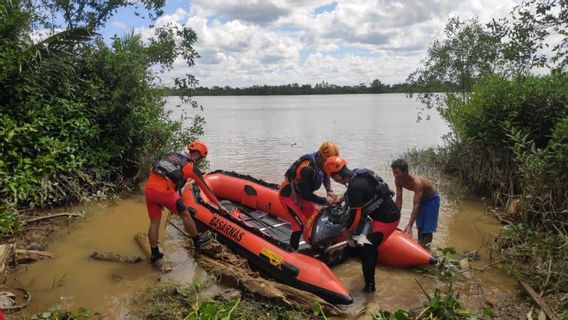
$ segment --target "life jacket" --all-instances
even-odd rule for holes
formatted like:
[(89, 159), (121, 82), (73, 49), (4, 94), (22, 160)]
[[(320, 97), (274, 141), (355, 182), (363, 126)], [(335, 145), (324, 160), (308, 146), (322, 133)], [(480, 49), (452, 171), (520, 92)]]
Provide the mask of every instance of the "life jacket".
[(183, 176), (183, 168), (188, 162), (193, 161), (185, 155), (180, 153), (174, 153), (169, 154), (154, 165), (153, 170), (156, 173), (173, 181), (175, 185), (177, 190), (181, 189), (184, 181)]
[(362, 205), (362, 214), (367, 215), (375, 210), (380, 207), (384, 200), (390, 197), (392, 198), (395, 194), (389, 187), (388, 185), (382, 178), (372, 171), (368, 169), (354, 169), (353, 172), (354, 173), (350, 180), (350, 182), (354, 180), (357, 176), (363, 176), (371, 178), (375, 185), (375, 193), (373, 197), (368, 201)]
[[(288, 169), (285, 174), (286, 180), (296, 188), (300, 180), (300, 171), (305, 167), (310, 166), (310, 161), (316, 164), (316, 158), (317, 152), (314, 153), (306, 154), (302, 156), (293, 163)], [(324, 173), (316, 168), (315, 171), (316, 172), (312, 186), (312, 190), (317, 190), (320, 188), (324, 178)], [(302, 166), (307, 160), (308, 162), (303, 166)]]

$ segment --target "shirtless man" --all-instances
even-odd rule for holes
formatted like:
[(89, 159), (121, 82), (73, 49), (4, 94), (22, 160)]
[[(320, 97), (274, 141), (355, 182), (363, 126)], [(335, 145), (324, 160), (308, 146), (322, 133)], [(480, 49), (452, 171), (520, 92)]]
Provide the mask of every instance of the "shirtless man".
[(414, 176), (409, 174), (408, 169), (408, 163), (402, 159), (397, 159), (391, 163), (392, 172), (395, 178), (396, 192), (396, 205), (400, 210), (402, 207), (402, 199), (403, 188), (414, 192), (412, 212), (408, 223), (404, 230), (405, 233), (412, 236), (412, 228), (415, 221), (418, 231), (418, 239), (421, 245), (425, 247), (432, 242), (433, 234), (436, 231), (440, 204), (440, 196), (432, 182), (421, 176)]

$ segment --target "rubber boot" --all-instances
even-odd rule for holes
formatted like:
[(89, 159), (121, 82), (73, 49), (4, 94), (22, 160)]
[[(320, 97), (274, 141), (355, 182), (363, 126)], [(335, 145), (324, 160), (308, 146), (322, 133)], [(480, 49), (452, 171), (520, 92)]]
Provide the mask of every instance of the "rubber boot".
[(158, 247), (154, 248), (151, 248), (151, 255), (150, 260), (151, 264), (155, 264), (158, 261), (164, 257), (164, 254), (160, 252)]
[(193, 237), (193, 241), (195, 248), (199, 248), (202, 245), (210, 241), (210, 237), (208, 235), (202, 234), (196, 235), (198, 236)]
[(364, 292), (367, 293), (371, 293), (376, 291), (375, 287), (375, 283), (374, 282), (372, 283), (366, 283), (364, 288), (363, 289)]

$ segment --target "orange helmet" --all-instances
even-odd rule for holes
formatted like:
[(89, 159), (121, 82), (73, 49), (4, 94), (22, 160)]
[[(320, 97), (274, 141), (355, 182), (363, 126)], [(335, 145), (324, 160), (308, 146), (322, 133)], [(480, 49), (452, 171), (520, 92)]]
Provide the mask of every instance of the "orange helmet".
[(208, 153), (208, 149), (207, 145), (203, 142), (199, 140), (195, 140), (188, 145), (187, 148), (190, 151), (198, 151), (203, 158), (206, 158)]
[(325, 160), (333, 156), (339, 156), (339, 148), (331, 141), (326, 141), (324, 142), (323, 142), (318, 151), (319, 156), (323, 158), (323, 160)]
[(329, 176), (342, 170), (346, 165), (346, 161), (342, 158), (338, 156), (331, 156), (325, 161), (324, 166), (324, 172), (326, 176)]

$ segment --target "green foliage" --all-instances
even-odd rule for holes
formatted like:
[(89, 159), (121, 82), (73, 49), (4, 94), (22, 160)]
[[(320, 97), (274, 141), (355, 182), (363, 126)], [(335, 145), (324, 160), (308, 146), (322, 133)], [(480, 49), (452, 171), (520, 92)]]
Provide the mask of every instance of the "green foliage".
[(7, 234), (16, 232), (20, 230), (22, 226), (22, 222), (20, 220), (18, 212), (13, 207), (9, 208), (5, 208), (3, 209), (0, 207), (2, 214), (0, 214), (0, 234)]
[(568, 70), (568, 1), (562, 0), (549, 0), (545, 1), (535, 0), (526, 0), (512, 10), (509, 17), (498, 21), (491, 24), (492, 33), (501, 38), (507, 39), (503, 51), (512, 58), (521, 58), (526, 61), (528, 66), (534, 66), (541, 67), (546, 66), (554, 70), (564, 72)]
[[(142, 43), (140, 36), (132, 35), (121, 39), (115, 38), (109, 46), (101, 40), (90, 40), (96, 35), (88, 28), (69, 29), (56, 34), (37, 44), (32, 43), (29, 39), (33, 23), (37, 21), (37, 14), (18, 0), (0, 0), (0, 12), (4, 18), (0, 19), (0, 41), (3, 47), (0, 57), (0, 158), (0, 209), (3, 217), (1, 233), (16, 230), (18, 225), (12, 209), (31, 209), (78, 201), (92, 194), (100, 194), (135, 184), (144, 176), (153, 160), (164, 153), (182, 146), (202, 133), (204, 120), (199, 114), (189, 119), (185, 111), (179, 119), (171, 120), (171, 112), (164, 109), (165, 102), (160, 92), (151, 85), (156, 81), (155, 68), (171, 68), (176, 58), (183, 58), (191, 66), (197, 54), (192, 48), (197, 37), (191, 29), (158, 29), (156, 38), (148, 43)], [(195, 80), (189, 75), (178, 81), (188, 83)], [(195, 103), (190, 103), (190, 109), (198, 107)], [(183, 127), (182, 123), (191, 123), (191, 127)]]
[(459, 270), (459, 261), (453, 258), (458, 252), (452, 247), (448, 247), (444, 248), (432, 248), (432, 254), (436, 259), (436, 269), (440, 278), (446, 281), (452, 281), (456, 275)]
[(412, 319), (407, 311), (399, 309), (393, 313), (387, 312), (389, 311), (380, 310), (372, 313), (372, 319), (375, 320), (410, 320)]
[[(113, 15), (118, 10), (122, 8), (134, 6), (133, 10), (136, 16), (140, 16), (142, 13), (139, 7), (143, 6), (143, 11), (148, 12), (148, 17), (152, 20), (162, 15), (165, 4), (165, 0), (144, 0), (133, 3), (126, 1), (97, 1), (77, 0), (73, 1), (57, 0), (42, 0), (37, 2), (37, 7), (38, 21), (42, 23), (45, 27), (56, 28), (62, 28), (66, 27), (69, 29), (80, 27), (87, 27), (95, 29), (101, 28)], [(52, 20), (58, 20), (54, 17), (61, 17), (66, 22), (63, 26)]]
[(475, 315), (469, 311), (463, 309), (461, 302), (453, 295), (455, 291), (450, 284), (447, 292), (443, 293), (441, 289), (435, 287), (434, 295), (432, 296), (427, 295), (429, 301), (417, 317), (417, 319), (428, 319), (451, 320), (458, 320), (462, 319), (467, 320), (473, 320), (478, 318)]
[[(480, 81), (467, 101), (451, 100), (442, 112), (443, 117), (447, 119), (453, 129), (453, 135), (448, 145), (446, 170), (459, 176), (477, 191), (483, 193), (512, 194), (523, 194), (527, 215), (523, 218), (536, 218), (532, 213), (538, 211), (550, 212), (554, 208), (559, 212), (567, 206), (565, 195), (568, 190), (564, 182), (567, 173), (566, 166), (567, 153), (566, 126), (566, 118), (568, 114), (568, 75), (557, 73), (549, 76), (517, 76), (511, 80), (498, 76), (489, 76)], [(541, 216), (535, 223), (544, 222)], [(563, 218), (556, 215), (549, 218)]]
[(59, 306), (51, 308), (47, 311), (37, 315), (34, 315), (29, 319), (34, 320), (75, 320), (98, 319), (104, 319), (99, 313), (95, 313), (91, 315), (91, 311), (85, 308), (81, 308), (76, 312), (62, 311)]
[(421, 66), (409, 75), (407, 81), (410, 85), (408, 93), (412, 97), (415, 93), (419, 100), (428, 108), (442, 108), (447, 102), (446, 95), (435, 93), (441, 90), (447, 92), (459, 92), (459, 94), (450, 96), (455, 99), (466, 99), (468, 94), (477, 81), (486, 74), (490, 74), (498, 68), (499, 54), (499, 39), (493, 35), (475, 19), (463, 22), (458, 18), (451, 18), (447, 24), (444, 32), (445, 40), (435, 40), (428, 50), (427, 56), (422, 62)]
[(146, 319), (238, 319), (248, 320), (269, 319), (279, 320), (296, 319), (327, 319), (320, 309), (314, 308), (314, 315), (274, 302), (256, 299), (251, 296), (245, 296), (241, 300), (227, 299), (220, 297), (205, 299), (200, 298), (198, 287), (192, 288), (177, 286), (168, 286), (149, 289), (135, 297), (134, 301), (140, 316)]
[[(568, 65), (568, 2), (528, 0), (515, 7), (509, 18), (496, 21), (485, 27), (476, 27), (476, 23), (456, 24), (451, 21), (445, 30), (459, 30), (453, 34), (445, 32), (448, 39), (432, 44), (424, 65), (408, 77), (422, 94), (418, 96), (429, 107), (436, 106), (454, 131), (446, 139), (446, 147), (436, 152), (438, 158), (429, 162), (439, 166), (447, 173), (453, 174), (479, 194), (492, 197), (493, 203), (503, 206), (512, 196), (520, 200), (519, 212), (507, 218), (518, 224), (500, 238), (499, 247), (509, 263), (508, 268), (515, 276), (525, 279), (550, 297), (559, 313), (568, 314), (561, 292), (566, 292), (566, 281), (557, 277), (566, 274), (568, 221), (568, 108), (568, 75), (565, 70)], [(454, 86), (462, 82), (461, 93), (428, 94), (428, 86), (448, 81)], [(546, 67), (551, 69), (551, 73), (537, 76), (526, 74), (536, 67)], [(478, 53), (467, 50), (468, 39), (479, 39)]]

